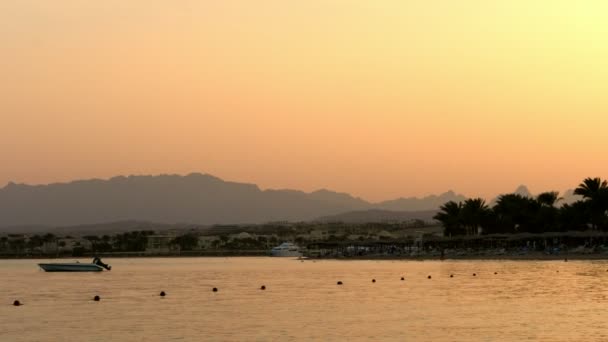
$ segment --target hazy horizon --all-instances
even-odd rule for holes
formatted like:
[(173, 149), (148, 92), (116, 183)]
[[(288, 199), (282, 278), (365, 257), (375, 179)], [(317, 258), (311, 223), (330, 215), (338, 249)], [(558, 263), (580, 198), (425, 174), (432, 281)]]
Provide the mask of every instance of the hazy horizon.
[(441, 193), (450, 189), (468, 196), (490, 198), (525, 184), (533, 192), (572, 189), (586, 177), (606, 177), (608, 159), (602, 157), (608, 144), (600, 130), (608, 124), (605, 90), (608, 79), (608, 45), (604, 43), (608, 28), (604, 15), (608, 10), (608, 3), (590, 0), (577, 2), (544, 0), (497, 2), (475, 0), (427, 2), (419, 1), (312, 0), (304, 2), (227, 0), (170, 2), (153, 0), (86, 2), (23, 0), (0, 4), (1, 75), (0, 184), (14, 182), (39, 184), (129, 174), (188, 173), (197, 169), (231, 180), (257, 184), (264, 188), (285, 188), (309, 191), (326, 188), (374, 201)]
[[(307, 190), (295, 188), (265, 188), (256, 183), (246, 182), (236, 179), (227, 179), (221, 176), (199, 171), (195, 171), (182, 174), (176, 173), (144, 174), (124, 174), (114, 175), (110, 177), (98, 177), (75, 179), (45, 183), (33, 183), (9, 181), (5, 184), (0, 184), (0, 191), (11, 184), (31, 186), (45, 186), (63, 184), (68, 184), (76, 182), (99, 180), (104, 181), (109, 181), (115, 178), (128, 177), (154, 177), (169, 176), (186, 177), (192, 175), (203, 175), (217, 178), (224, 182), (244, 184), (251, 184), (259, 187), (261, 191), (271, 190), (276, 191), (301, 191), (308, 194), (321, 191), (327, 191), (350, 195), (355, 198), (361, 199), (370, 203), (379, 203), (399, 199), (416, 198), (420, 199), (432, 196), (439, 196), (450, 192), (469, 198), (481, 197), (477, 195), (464, 193), (452, 188), (441, 191), (419, 195), (402, 194), (395, 197), (373, 200), (362, 196), (358, 196), (348, 191), (340, 191), (330, 188), (316, 188), (311, 190)], [(548, 189), (533, 191), (527, 184), (520, 184), (510, 190), (498, 193), (490, 197), (484, 198), (488, 202), (503, 194), (510, 194), (518, 191), (523, 187), (533, 195), (549, 191), (558, 191), (560, 195), (564, 195), (566, 192), (574, 190), (576, 186), (564, 189)]]

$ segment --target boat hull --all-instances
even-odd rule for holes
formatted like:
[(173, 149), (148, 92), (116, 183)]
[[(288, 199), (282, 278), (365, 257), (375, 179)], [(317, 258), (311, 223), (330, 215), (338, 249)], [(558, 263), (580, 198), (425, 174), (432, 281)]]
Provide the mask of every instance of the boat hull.
[(99, 272), (104, 271), (102, 267), (95, 264), (79, 263), (64, 263), (60, 264), (56, 263), (54, 264), (38, 264), (40, 268), (47, 272)]
[(300, 257), (303, 255), (298, 246), (297, 246), (292, 243), (286, 242), (282, 243), (282, 244), (271, 249), (270, 254), (271, 256), (278, 257)]
[(276, 257), (300, 257), (304, 255), (301, 252), (297, 251), (273, 251), (275, 250), (271, 251), (271, 256)]

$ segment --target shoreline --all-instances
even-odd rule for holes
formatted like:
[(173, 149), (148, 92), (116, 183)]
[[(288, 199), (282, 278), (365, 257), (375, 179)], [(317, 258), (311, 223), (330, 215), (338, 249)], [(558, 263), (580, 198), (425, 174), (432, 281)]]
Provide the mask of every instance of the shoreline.
[[(575, 254), (549, 255), (541, 253), (531, 253), (520, 255), (475, 255), (445, 256), (443, 260), (437, 256), (401, 256), (379, 255), (356, 256), (344, 257), (309, 257), (295, 258), (287, 257), (295, 260), (310, 261), (334, 260), (343, 261), (364, 261), (368, 260), (405, 261), (566, 261), (589, 260), (608, 260), (608, 254), (599, 253), (585, 254)], [(282, 258), (259, 254), (246, 254), (230, 253), (232, 254), (184, 255), (106, 255), (101, 254), (100, 257), (106, 259), (147, 258), (250, 258), (257, 257)], [(67, 260), (92, 258), (94, 256), (40, 256), (18, 256), (12, 257), (0, 256), (0, 261), (5, 260)]]
[(470, 255), (468, 256), (446, 256), (443, 260), (438, 257), (410, 256), (378, 256), (344, 257), (334, 257), (312, 258), (309, 260), (341, 260), (345, 261), (354, 260), (390, 260), (395, 261), (399, 260), (418, 261), (564, 261), (589, 260), (608, 260), (608, 254), (580, 254), (558, 255), (531, 254), (529, 255), (517, 255), (495, 256)]

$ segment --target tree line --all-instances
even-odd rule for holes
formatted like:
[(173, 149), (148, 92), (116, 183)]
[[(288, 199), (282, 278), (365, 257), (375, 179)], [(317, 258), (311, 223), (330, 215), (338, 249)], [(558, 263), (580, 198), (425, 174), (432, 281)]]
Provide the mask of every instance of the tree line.
[(579, 230), (608, 230), (608, 181), (598, 178), (585, 178), (574, 191), (574, 195), (580, 195), (582, 199), (570, 204), (558, 205), (562, 199), (556, 191), (544, 192), (535, 197), (530, 197), (517, 194), (506, 194), (499, 196), (495, 204), (491, 208), (482, 198), (474, 198), (458, 203), (451, 201), (441, 206), (439, 213), (433, 217), (444, 226), (444, 236), (491, 234), (501, 233), (505, 234), (526, 232), (530, 233), (561, 232)]

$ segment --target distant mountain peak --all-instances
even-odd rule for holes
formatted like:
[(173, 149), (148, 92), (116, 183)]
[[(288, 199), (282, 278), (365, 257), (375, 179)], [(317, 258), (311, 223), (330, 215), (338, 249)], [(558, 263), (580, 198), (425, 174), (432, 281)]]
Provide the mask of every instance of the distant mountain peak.
[(17, 187), (18, 185), (18, 184), (12, 181), (10, 181), (5, 185), (4, 189), (5, 188)]
[(528, 197), (532, 197), (532, 195), (527, 186), (523, 185), (519, 185), (521, 186), (518, 186), (514, 193), (523, 196)]
[(583, 197), (574, 193), (574, 189), (569, 189), (565, 191), (564, 190), (563, 196), (562, 194), (563, 200), (559, 202), (562, 204), (571, 204), (575, 202), (583, 199)]
[(461, 194), (457, 194), (451, 190), (439, 195), (430, 195), (420, 198), (415, 197), (403, 198), (403, 197), (393, 200), (386, 201), (374, 204), (374, 207), (380, 209), (394, 211), (422, 211), (435, 210), (448, 201), (461, 202), (466, 200), (467, 198)]

